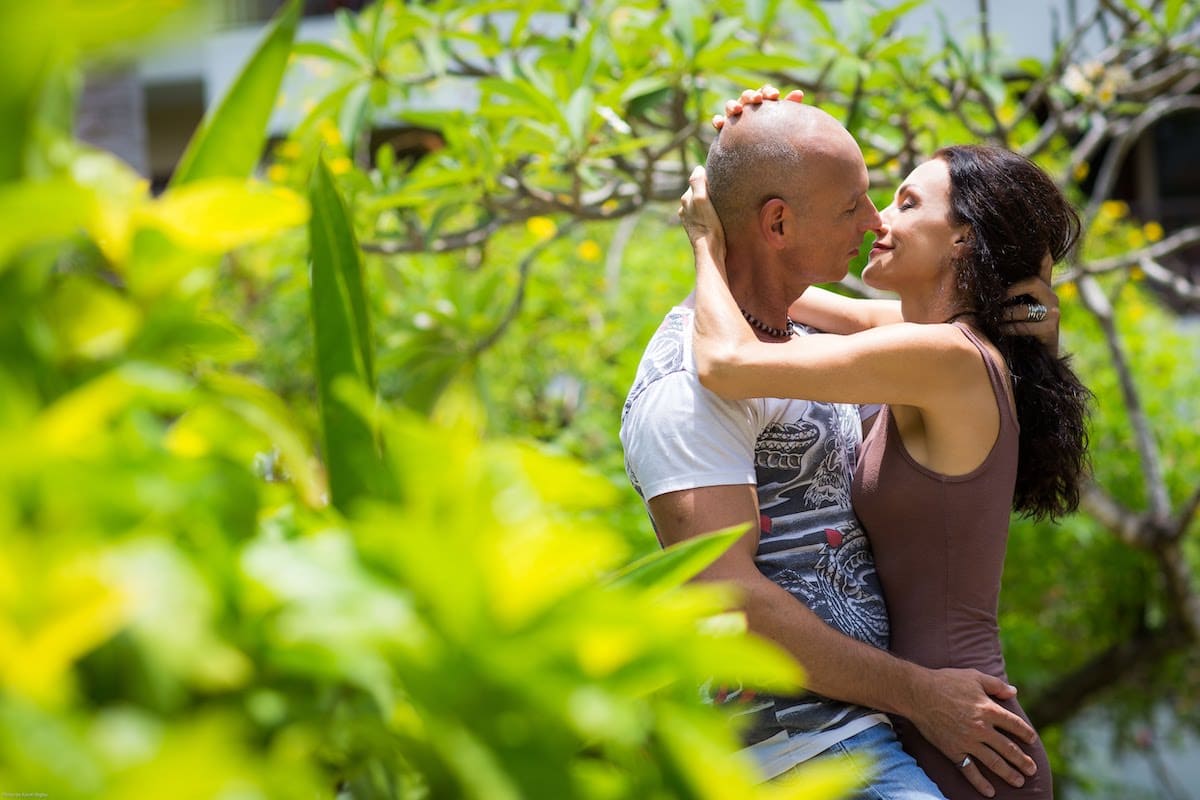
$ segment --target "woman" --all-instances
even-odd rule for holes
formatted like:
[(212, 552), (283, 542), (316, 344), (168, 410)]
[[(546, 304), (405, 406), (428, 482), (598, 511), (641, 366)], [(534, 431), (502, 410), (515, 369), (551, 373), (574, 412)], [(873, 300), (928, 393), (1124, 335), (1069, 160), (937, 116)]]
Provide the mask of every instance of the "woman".
[[(1033, 337), (1005, 335), (1008, 288), (1039, 273), (1046, 251), (1057, 261), (1071, 248), (1079, 233), (1078, 217), (1050, 179), (1028, 160), (1001, 148), (945, 147), (911, 173), (881, 216), (883, 224), (862, 277), (870, 286), (898, 293), (903, 321), (846, 336), (811, 335), (782, 344), (762, 344), (744, 320), (725, 283), (723, 235), (699, 169), (681, 212), (696, 252), (697, 279), (694, 354), (702, 383), (728, 398), (770, 396), (857, 403), (885, 403), (866, 438), (854, 478), (853, 505), (869, 534), (889, 609), (893, 652), (928, 667), (972, 667), (1006, 679), (995, 616), (1011, 509), (1038, 518), (1063, 514), (1076, 507), (1086, 445), (1085, 422), (1088, 393), (1064, 362)], [(962, 772), (972, 761), (951, 762), (904, 720), (896, 720), (901, 741), (950, 799), (979, 796)], [(1043, 748), (1023, 746), (1039, 767), (1019, 790), (987, 774), (1000, 797), (1051, 798), (1051, 775)], [(1015, 699), (1004, 704), (1024, 717)]]

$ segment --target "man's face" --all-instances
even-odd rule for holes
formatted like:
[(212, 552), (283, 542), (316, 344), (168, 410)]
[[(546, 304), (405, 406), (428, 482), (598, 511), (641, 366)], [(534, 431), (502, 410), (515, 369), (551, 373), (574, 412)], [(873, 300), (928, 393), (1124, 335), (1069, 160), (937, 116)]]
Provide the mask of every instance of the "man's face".
[(797, 226), (793, 264), (797, 264), (808, 284), (838, 281), (846, 276), (850, 260), (857, 256), (865, 234), (880, 229), (880, 215), (868, 195), (869, 179), (866, 167), (856, 144), (836, 155), (823, 158), (815, 164), (801, 194), (804, 199), (803, 205), (795, 210)]

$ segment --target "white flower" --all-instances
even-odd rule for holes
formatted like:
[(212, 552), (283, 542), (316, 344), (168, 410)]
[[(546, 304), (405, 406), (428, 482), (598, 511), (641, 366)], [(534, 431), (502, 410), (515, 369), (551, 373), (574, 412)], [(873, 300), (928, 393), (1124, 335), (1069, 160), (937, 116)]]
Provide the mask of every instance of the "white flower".
[(597, 111), (602, 118), (616, 131), (621, 134), (628, 134), (632, 132), (631, 128), (611, 107), (605, 106), (598, 106)]
[(1092, 84), (1084, 75), (1078, 66), (1073, 64), (1068, 66), (1063, 75), (1062, 84), (1068, 91), (1078, 96), (1090, 95), (1092, 91)]

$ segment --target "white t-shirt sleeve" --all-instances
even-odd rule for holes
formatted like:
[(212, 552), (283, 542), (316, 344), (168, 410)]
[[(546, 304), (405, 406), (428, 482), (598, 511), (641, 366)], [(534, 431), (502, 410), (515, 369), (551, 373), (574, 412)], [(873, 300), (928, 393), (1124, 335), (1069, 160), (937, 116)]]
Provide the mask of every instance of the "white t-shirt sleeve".
[(756, 484), (754, 452), (759, 426), (756, 419), (756, 401), (727, 401), (703, 388), (694, 374), (684, 370), (662, 377), (646, 388), (627, 413), (620, 432), (629, 476), (645, 500), (670, 492), (709, 486)]

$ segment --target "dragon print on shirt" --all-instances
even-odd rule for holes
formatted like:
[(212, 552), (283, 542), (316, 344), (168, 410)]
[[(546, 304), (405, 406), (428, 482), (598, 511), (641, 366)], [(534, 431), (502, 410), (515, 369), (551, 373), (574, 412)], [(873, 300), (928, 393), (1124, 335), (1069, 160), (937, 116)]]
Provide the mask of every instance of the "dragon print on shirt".
[[(867, 538), (851, 508), (850, 492), (861, 427), (857, 406), (769, 398), (737, 402), (749, 419), (757, 421), (756, 440), (744, 444), (756, 477), (761, 529), (755, 563), (764, 575), (781, 586), (835, 629), (858, 640), (886, 649), (889, 621)], [(713, 701), (735, 703), (749, 718), (744, 734), (746, 744), (764, 741), (783, 731), (794, 737), (836, 732), (864, 716), (873, 714), (872, 710), (807, 693), (792, 697), (761, 695), (748, 697), (742, 692), (717, 690)], [(688, 358), (692, 310), (677, 307), (665, 318), (646, 349), (622, 413), (622, 421), (639, 402), (646, 403), (646, 389), (663, 378), (685, 371), (696, 392), (703, 392)], [(637, 465), (627, 460), (627, 472), (636, 490), (642, 494)], [(701, 415), (693, 419), (696, 426), (711, 424)], [(638, 410), (643, 416), (657, 412), (642, 405)], [(696, 464), (680, 462), (679, 469), (696, 469)]]
[(763, 573), (810, 607), (821, 619), (845, 634), (878, 647), (888, 646), (888, 619), (867, 536), (850, 510), (850, 490), (857, 439), (854, 426), (860, 424), (852, 406), (804, 403), (801, 419), (767, 425), (756, 442), (756, 466), (760, 512), (771, 520), (770, 528), (761, 532), (756, 562)]

